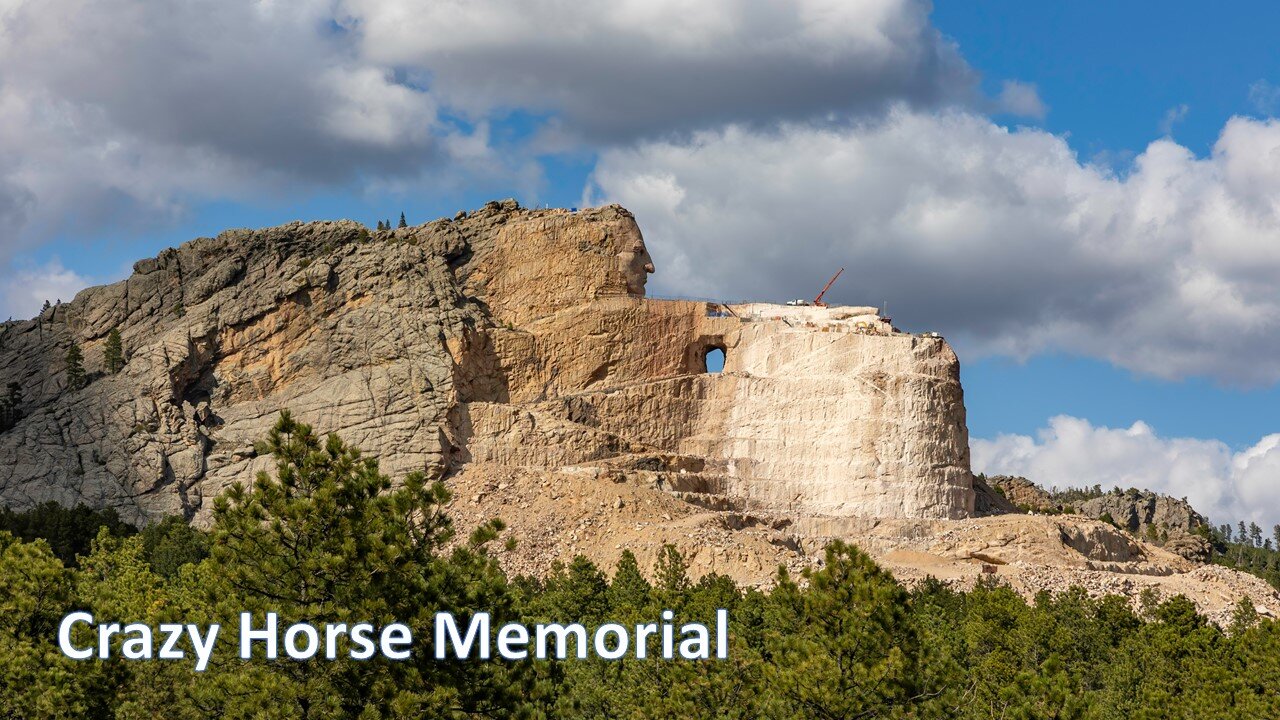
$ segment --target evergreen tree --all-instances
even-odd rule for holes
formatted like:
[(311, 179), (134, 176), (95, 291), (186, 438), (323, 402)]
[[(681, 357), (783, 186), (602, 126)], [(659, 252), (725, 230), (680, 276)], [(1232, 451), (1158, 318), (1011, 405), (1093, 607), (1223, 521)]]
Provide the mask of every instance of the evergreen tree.
[(209, 555), (209, 537), (206, 533), (191, 527), (184, 517), (178, 516), (171, 516), (158, 523), (149, 526), (141, 532), (142, 550), (146, 560), (152, 571), (160, 577), (169, 578), (176, 576), (182, 567), (198, 563)]
[(651, 586), (641, 573), (634, 553), (629, 549), (623, 551), (607, 593), (610, 609), (616, 615), (629, 612), (641, 614), (651, 601)]
[(87, 380), (83, 365), (83, 355), (78, 345), (73, 341), (65, 356), (65, 366), (67, 381), (67, 388), (71, 390), (77, 390), (86, 386)]
[(117, 374), (124, 367), (125, 361), (121, 336), (117, 328), (112, 328), (108, 335), (104, 345), (104, 369), (109, 374)]
[(48, 501), (21, 512), (15, 512), (6, 508), (0, 508), (0, 531), (10, 532), (18, 539), (29, 542), (37, 540), (44, 541), (56, 557), (65, 565), (73, 567), (78, 563), (78, 558), (89, 554), (93, 540), (104, 530), (111, 535), (121, 537), (133, 535), (137, 532), (135, 527), (123, 521), (114, 509), (97, 510), (84, 505), (67, 508), (53, 501)]
[(109, 693), (101, 684), (102, 668), (95, 664), (87, 665), (70, 659), (60, 653), (55, 641), (60, 619), (72, 610), (85, 607), (77, 600), (72, 576), (43, 541), (23, 542), (0, 530), (0, 644), (0, 718), (60, 718), (111, 717), (102, 707), (109, 702)]
[(386, 229), (384, 224), (382, 220), (378, 220), (377, 225), (377, 229), (378, 231), (382, 231)]
[(0, 432), (10, 429), (18, 423), (22, 417), (21, 405), (23, 397), (20, 384), (16, 382), (10, 382), (7, 387), (7, 393), (0, 400)]
[(264, 626), (266, 612), (278, 612), (282, 627), (299, 622), (404, 622), (415, 637), (412, 659), (396, 662), (352, 660), (341, 645), (338, 659), (296, 663), (264, 662), (260, 643), (253, 662), (240, 661), (234, 642), (216, 653), (207, 672), (197, 674), (188, 666), (170, 666), (173, 676), (164, 682), (177, 694), (153, 693), (155, 705), (139, 709), (139, 715), (221, 717), (406, 717), (503, 716), (517, 703), (514, 679), (525, 666), (470, 661), (442, 663), (434, 659), (434, 613), (453, 610), (464, 623), (477, 608), (493, 613), (495, 625), (514, 615), (505, 578), (483, 546), (501, 527), (497, 522), (484, 524), (468, 541), (446, 552), (454, 531), (442, 508), (449, 496), (442, 483), (428, 483), (421, 473), (410, 474), (395, 489), (376, 463), (332, 434), (325, 440), (284, 412), (259, 450), (276, 458), (276, 474), (260, 473), (251, 488), (236, 484), (215, 502), (210, 557), (178, 572), (173, 606), (184, 608), (185, 616), (235, 627), (241, 611), (252, 613), (256, 627)]
[(398, 227), (403, 228), (407, 227), (406, 217), (403, 211), (401, 211)]
[[(1123, 596), (1092, 598), (1081, 588), (1038, 594), (1032, 603), (992, 578), (964, 592), (927, 577), (908, 592), (860, 550), (837, 541), (827, 548), (824, 563), (796, 582), (782, 569), (772, 591), (743, 590), (723, 575), (689, 579), (687, 563), (672, 545), (659, 552), (651, 586), (632, 553), (624, 551), (611, 581), (584, 556), (554, 567), (545, 579), (519, 578), (509, 583), (485, 548), (502, 528), (493, 520), (459, 541), (443, 511), (448, 492), (415, 473), (396, 486), (369, 460), (334, 436), (324, 440), (285, 413), (259, 451), (275, 456), (276, 471), (260, 474), (251, 487), (235, 486), (216, 501), (211, 531), (194, 530), (180, 517), (169, 518), (135, 535), (114, 530), (115, 514), (47, 505), (25, 513), (0, 512), (0, 718), (561, 718), (828, 718), (1177, 720), (1280, 717), (1280, 624), (1246, 600), (1237, 605), (1226, 630), (1211, 624), (1188, 598), (1143, 592), (1141, 618)], [(668, 607), (678, 622), (711, 620), (717, 607), (729, 610), (729, 659), (706, 661), (654, 658), (660, 641), (650, 636), (648, 658), (441, 662), (434, 659), (433, 613), (449, 609), (464, 627), (473, 611), (489, 611), (493, 629), (507, 622), (582, 622), (590, 628), (605, 618), (629, 626), (652, 622)], [(416, 641), (407, 661), (350, 661), (345, 636), (338, 639), (336, 660), (265, 661), (257, 644), (253, 660), (240, 660), (233, 630), (245, 609), (260, 628), (266, 611), (278, 612), (281, 630), (292, 623), (409, 623)], [(111, 640), (112, 660), (71, 661), (56, 650), (57, 622), (71, 610), (87, 610), (102, 622), (222, 624), (210, 668), (197, 673), (190, 662), (122, 662), (120, 635)], [(1280, 553), (1253, 546), (1248, 529), (1229, 547), (1217, 529), (1209, 537), (1218, 556), (1239, 551), (1252, 570), (1274, 566)], [(91, 647), (98, 633), (79, 625), (73, 644)]]
[(772, 660), (766, 670), (767, 681), (775, 690), (778, 716), (840, 718), (907, 716), (922, 690), (918, 684), (921, 647), (916, 630), (908, 615), (907, 592), (862, 552), (837, 540), (827, 548), (824, 568), (804, 573), (810, 585), (803, 590), (783, 572), (770, 599), (771, 613), (767, 622), (772, 631), (767, 647)]
[(683, 557), (673, 544), (665, 544), (660, 552), (654, 569), (656, 587), (667, 593), (676, 594), (686, 591), (689, 587), (689, 580), (687, 576), (687, 565)]

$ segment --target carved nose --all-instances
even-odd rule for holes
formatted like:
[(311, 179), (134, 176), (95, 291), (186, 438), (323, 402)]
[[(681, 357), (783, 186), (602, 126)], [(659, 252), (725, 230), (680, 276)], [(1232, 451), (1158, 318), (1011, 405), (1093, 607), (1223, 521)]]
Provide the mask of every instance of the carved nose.
[(654, 273), (656, 270), (652, 262), (644, 264), (644, 270), (649, 273)]

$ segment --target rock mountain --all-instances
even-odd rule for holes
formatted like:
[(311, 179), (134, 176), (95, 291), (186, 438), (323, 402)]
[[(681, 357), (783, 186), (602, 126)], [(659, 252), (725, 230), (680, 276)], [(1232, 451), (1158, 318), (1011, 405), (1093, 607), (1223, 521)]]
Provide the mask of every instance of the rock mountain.
[[(1098, 592), (1185, 591), (1213, 613), (1245, 593), (1267, 612), (1280, 611), (1280, 596), (1246, 576), (1216, 574), (1095, 519), (1007, 514), (977, 518), (958, 362), (943, 338), (899, 332), (873, 308), (709, 303), (645, 298), (646, 279), (655, 269), (633, 215), (616, 205), (582, 211), (526, 210), (507, 200), (416, 227), (374, 232), (354, 221), (301, 223), (199, 239), (139, 263), (126, 281), (90, 289), (34, 318), (0, 327), (0, 387), (16, 382), (22, 393), (22, 420), (0, 435), (0, 502), (19, 509), (45, 500), (116, 508), (128, 521), (147, 522), (175, 513), (202, 524), (220, 490), (270, 465), (253, 447), (285, 407), (323, 432), (336, 432), (376, 457), (393, 477), (418, 469), (446, 480), (455, 490), (452, 512), (464, 525), (497, 515), (507, 521), (518, 543), (501, 557), (511, 570), (538, 572), (579, 552), (609, 567), (624, 547), (650, 561), (664, 542), (676, 543), (698, 571), (720, 571), (748, 583), (766, 584), (779, 563), (802, 566), (832, 537), (852, 538), (906, 580), (930, 574), (962, 584), (995, 573), (1026, 592), (1076, 582)], [(114, 327), (123, 337), (127, 361), (119, 374), (102, 373), (104, 341)], [(89, 383), (69, 389), (64, 359), (72, 342), (83, 348)], [(723, 372), (707, 373), (706, 356), (712, 349), (725, 352)]]

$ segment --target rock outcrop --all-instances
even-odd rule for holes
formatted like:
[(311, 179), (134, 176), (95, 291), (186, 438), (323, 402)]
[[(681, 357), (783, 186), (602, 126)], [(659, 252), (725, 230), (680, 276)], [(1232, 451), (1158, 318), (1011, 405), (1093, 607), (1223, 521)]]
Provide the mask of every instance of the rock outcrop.
[(1204, 561), (1209, 557), (1210, 545), (1203, 532), (1208, 526), (1208, 520), (1201, 515), (1184, 499), (1178, 499), (1148, 491), (1131, 489), (1126, 491), (1114, 491), (1079, 503), (1078, 511), (1085, 516), (1111, 519), (1114, 523), (1136, 535), (1189, 559)]
[[(871, 308), (736, 306), (645, 299), (644, 286), (652, 264), (633, 216), (617, 206), (580, 212), (523, 210), (508, 200), (453, 219), (374, 234), (355, 222), (295, 224), (259, 231), (230, 231), (139, 262), (129, 280), (89, 290), (33, 320), (4, 326), (0, 384), (17, 381), (23, 390), (25, 419), (0, 437), (0, 502), (19, 507), (47, 500), (117, 508), (127, 519), (146, 522), (177, 512), (198, 520), (209, 510), (207, 499), (266, 465), (252, 449), (282, 407), (366, 449), (393, 475), (420, 469), (439, 477), (481, 466), (552, 469), (608, 465), (696, 501), (796, 513), (956, 519), (973, 511), (967, 440), (956, 358), (943, 339), (898, 333)], [(89, 370), (101, 368), (104, 338), (118, 327), (129, 355), (123, 373), (94, 376), (84, 389), (67, 389), (61, 361), (72, 342), (82, 345)], [(714, 347), (728, 352), (723, 373), (707, 374), (704, 355)]]
[(1137, 489), (1103, 491), (1099, 488), (1088, 490), (1075, 489), (1047, 491), (1026, 478), (1010, 476), (978, 477), (974, 481), (977, 514), (984, 515), (1017, 512), (1034, 512), (1054, 514), (1077, 514), (1106, 521), (1150, 543), (1167, 549), (1190, 560), (1208, 561), (1211, 545), (1205, 537), (1208, 521), (1185, 500)]
[(1007, 511), (1014, 509), (1025, 511), (1047, 512), (1064, 510), (1051, 494), (1026, 478), (1014, 476), (993, 476), (980, 478), (980, 483), (989, 504), (993, 509), (998, 508)]

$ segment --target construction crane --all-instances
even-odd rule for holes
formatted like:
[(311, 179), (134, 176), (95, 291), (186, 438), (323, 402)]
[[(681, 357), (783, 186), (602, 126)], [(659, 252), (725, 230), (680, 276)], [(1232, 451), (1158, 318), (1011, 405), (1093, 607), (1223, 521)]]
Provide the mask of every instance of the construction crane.
[(826, 304), (822, 300), (825, 294), (830, 288), (836, 280), (843, 272), (844, 268), (842, 267), (834, 274), (821, 291), (812, 302), (812, 305), (820, 307), (826, 307)]

